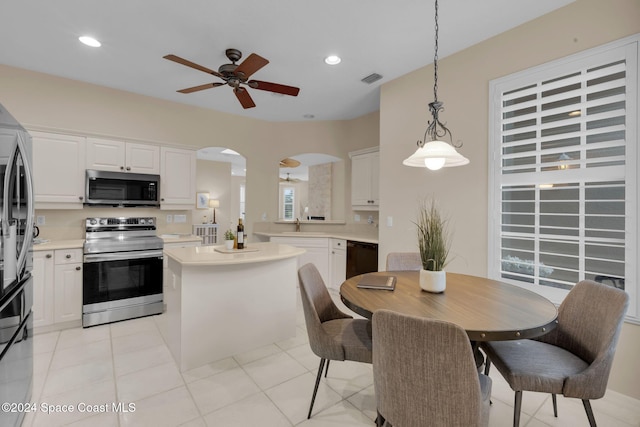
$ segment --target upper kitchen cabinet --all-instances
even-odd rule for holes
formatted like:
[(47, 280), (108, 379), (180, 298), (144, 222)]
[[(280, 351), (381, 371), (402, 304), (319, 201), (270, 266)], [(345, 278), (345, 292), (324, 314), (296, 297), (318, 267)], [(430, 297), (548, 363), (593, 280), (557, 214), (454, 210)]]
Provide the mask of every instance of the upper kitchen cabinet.
[(86, 168), (91, 169), (107, 171), (139, 173), (148, 174), (160, 174), (160, 147), (155, 145), (128, 142), (94, 138), (87, 138), (86, 163)]
[(160, 183), (161, 203), (161, 209), (195, 209), (196, 182), (196, 152), (192, 150), (169, 147), (161, 147), (161, 179)]
[(350, 153), (351, 163), (351, 197), (353, 210), (378, 210), (379, 200), (379, 152), (377, 147), (365, 149)]
[(84, 197), (85, 173), (85, 137), (30, 131), (33, 142), (33, 161), (34, 199), (36, 209), (82, 209)]

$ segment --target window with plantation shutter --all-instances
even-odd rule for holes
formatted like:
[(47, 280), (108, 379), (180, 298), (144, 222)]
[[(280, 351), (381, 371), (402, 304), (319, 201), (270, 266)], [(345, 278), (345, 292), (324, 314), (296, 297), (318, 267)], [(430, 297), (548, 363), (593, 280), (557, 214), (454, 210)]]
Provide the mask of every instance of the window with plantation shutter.
[(638, 217), (637, 213), (638, 117), (638, 37), (636, 36), (490, 82), (490, 175), (489, 273), (491, 277), (521, 285), (543, 294), (558, 303), (576, 282), (586, 279), (594, 280), (626, 290), (635, 300), (628, 312), (632, 318), (637, 318)]
[(286, 220), (293, 220), (295, 215), (294, 203), (295, 191), (294, 187), (284, 187), (282, 191), (283, 193), (283, 204), (282, 208), (283, 212), (282, 218)]

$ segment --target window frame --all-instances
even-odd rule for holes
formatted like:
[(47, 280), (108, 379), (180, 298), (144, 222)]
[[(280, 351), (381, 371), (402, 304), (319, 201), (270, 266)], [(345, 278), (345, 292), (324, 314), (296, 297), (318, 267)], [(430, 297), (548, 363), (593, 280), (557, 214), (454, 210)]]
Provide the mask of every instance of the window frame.
[(640, 252), (638, 246), (638, 230), (640, 230), (640, 215), (638, 202), (640, 198), (640, 184), (637, 169), (640, 165), (640, 151), (638, 147), (638, 128), (640, 121), (639, 100), (640, 96), (639, 67), (640, 33), (619, 40), (493, 80), (489, 82), (488, 199), (488, 277), (523, 287), (546, 297), (556, 304), (560, 304), (569, 291), (563, 289), (526, 283), (501, 277), (501, 227), (502, 215), (495, 215), (496, 211), (502, 213), (502, 143), (501, 139), (503, 118), (501, 114), (502, 94), (514, 89), (582, 69), (596, 59), (608, 55), (616, 56), (616, 51), (623, 50), (626, 60), (626, 105), (627, 117), (625, 132), (625, 197), (626, 201), (625, 224), (625, 290), (631, 298), (626, 321), (640, 325), (640, 300), (638, 278), (638, 267), (640, 263)]

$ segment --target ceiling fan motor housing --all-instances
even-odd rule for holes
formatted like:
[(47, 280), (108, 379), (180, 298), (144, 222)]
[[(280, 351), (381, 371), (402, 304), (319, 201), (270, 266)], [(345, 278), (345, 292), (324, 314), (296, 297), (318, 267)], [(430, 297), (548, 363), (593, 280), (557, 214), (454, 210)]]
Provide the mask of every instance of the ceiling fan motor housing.
[(242, 56), (242, 52), (237, 49), (229, 48), (231, 49), (226, 49), (225, 54), (228, 58), (230, 60), (234, 63), (238, 61), (239, 61)]

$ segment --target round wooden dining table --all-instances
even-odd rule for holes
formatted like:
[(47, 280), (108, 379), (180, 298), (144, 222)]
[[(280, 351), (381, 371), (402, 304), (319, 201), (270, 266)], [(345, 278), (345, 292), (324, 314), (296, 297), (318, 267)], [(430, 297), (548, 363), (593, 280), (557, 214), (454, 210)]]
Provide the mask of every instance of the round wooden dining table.
[[(495, 341), (531, 338), (544, 335), (556, 327), (557, 311), (555, 305), (545, 298), (531, 291), (499, 281), (468, 275), (446, 272), (446, 290), (441, 293), (430, 293), (420, 289), (418, 271), (385, 271), (356, 276), (345, 281), (340, 288), (341, 299), (348, 308), (361, 315), (370, 319), (376, 310), (386, 309), (410, 315), (430, 318), (451, 322), (465, 329), (471, 341)], [(366, 289), (358, 288), (358, 283), (367, 275), (396, 276), (395, 290)]]

